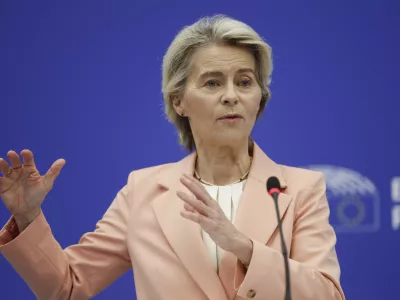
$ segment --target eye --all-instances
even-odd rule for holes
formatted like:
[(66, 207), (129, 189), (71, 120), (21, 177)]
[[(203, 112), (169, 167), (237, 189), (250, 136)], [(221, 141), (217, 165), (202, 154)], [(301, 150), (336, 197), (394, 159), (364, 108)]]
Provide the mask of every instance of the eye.
[(247, 78), (242, 79), (239, 83), (239, 85), (243, 87), (247, 87), (251, 86), (251, 80)]
[(218, 82), (215, 80), (208, 80), (205, 84), (205, 86), (213, 88), (219, 86)]

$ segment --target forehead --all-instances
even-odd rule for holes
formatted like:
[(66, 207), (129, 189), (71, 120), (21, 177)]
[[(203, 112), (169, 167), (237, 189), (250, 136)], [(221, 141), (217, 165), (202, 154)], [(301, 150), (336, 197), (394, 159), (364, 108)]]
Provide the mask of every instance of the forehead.
[(234, 72), (239, 69), (245, 69), (249, 68), (255, 70), (255, 60), (253, 54), (249, 50), (242, 47), (225, 45), (211, 45), (209, 46), (200, 48), (196, 50), (191, 59), (191, 69), (193, 75), (199, 75), (202, 73), (209, 71)]

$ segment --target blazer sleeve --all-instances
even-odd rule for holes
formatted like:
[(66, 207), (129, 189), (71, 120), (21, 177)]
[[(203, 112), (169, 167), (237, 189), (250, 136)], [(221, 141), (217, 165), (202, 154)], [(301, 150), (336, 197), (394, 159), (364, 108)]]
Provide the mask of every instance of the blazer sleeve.
[(18, 229), (12, 217), (0, 232), (0, 251), (17, 272), (28, 285), (38, 299), (48, 300), (75, 299), (89, 299), (107, 287), (120, 276), (131, 268), (131, 263), (127, 248), (127, 226), (129, 211), (129, 181), (118, 193), (103, 217), (96, 225), (94, 232), (87, 233), (82, 236), (78, 244), (62, 249), (54, 237), (43, 213), (28, 226), (22, 233), (18, 234)]
[[(292, 298), (299, 300), (333, 300), (346, 299), (340, 284), (340, 268), (335, 250), (336, 236), (334, 231), (329, 222), (329, 208), (326, 196), (326, 187), (323, 175), (319, 173), (318, 177), (313, 184), (299, 192), (299, 203), (294, 224), (289, 262)], [(237, 289), (238, 295), (244, 298), (250, 289), (256, 293), (254, 299), (283, 299), (285, 294), (285, 271), (281, 252), (253, 240), (253, 254), (245, 276), (243, 280)]]

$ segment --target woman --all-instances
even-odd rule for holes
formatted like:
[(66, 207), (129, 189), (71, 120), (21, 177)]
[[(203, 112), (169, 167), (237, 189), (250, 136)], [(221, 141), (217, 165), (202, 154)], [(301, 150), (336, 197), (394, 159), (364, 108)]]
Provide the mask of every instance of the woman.
[(294, 299), (345, 299), (340, 284), (340, 270), (335, 250), (336, 236), (328, 221), (329, 211), (322, 174), (276, 164), (268, 158), (251, 138), (252, 129), (270, 97), (269, 87), (272, 68), (270, 47), (247, 24), (222, 16), (202, 19), (181, 31), (169, 47), (163, 62), (163, 87), (166, 115), (177, 127), (181, 143), (192, 153), (178, 162), (138, 170), (131, 173), (125, 186), (118, 194), (94, 231), (83, 236), (79, 243), (63, 250), (54, 238), (40, 206), (66, 161), (61, 159), (56, 161), (45, 175), (41, 176), (35, 166), (33, 155), (29, 150), (21, 151), (23, 162), (16, 152), (8, 152), (9, 164), (0, 158), (0, 169), (4, 175), (0, 180), (1, 199), (13, 215), (0, 233), (0, 251), (19, 273), (39, 299), (87, 299), (97, 294), (133, 266), (138, 299), (279, 299), (283, 299), (285, 291), (285, 276), (273, 200), (266, 191), (265, 182), (271, 176), (277, 177), (283, 189), (279, 201), (284, 237), (289, 250), (292, 295)]

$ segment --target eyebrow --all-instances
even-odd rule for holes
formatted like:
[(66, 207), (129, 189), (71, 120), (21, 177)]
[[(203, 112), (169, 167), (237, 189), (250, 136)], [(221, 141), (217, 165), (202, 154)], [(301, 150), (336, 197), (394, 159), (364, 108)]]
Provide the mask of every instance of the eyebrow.
[[(223, 72), (219, 71), (207, 71), (200, 74), (199, 78), (214, 77), (221, 77), (223, 76)], [(238, 70), (237, 69), (237, 73), (245, 73), (249, 72), (254, 74), (255, 76), (255, 71), (251, 68), (242, 68)]]

